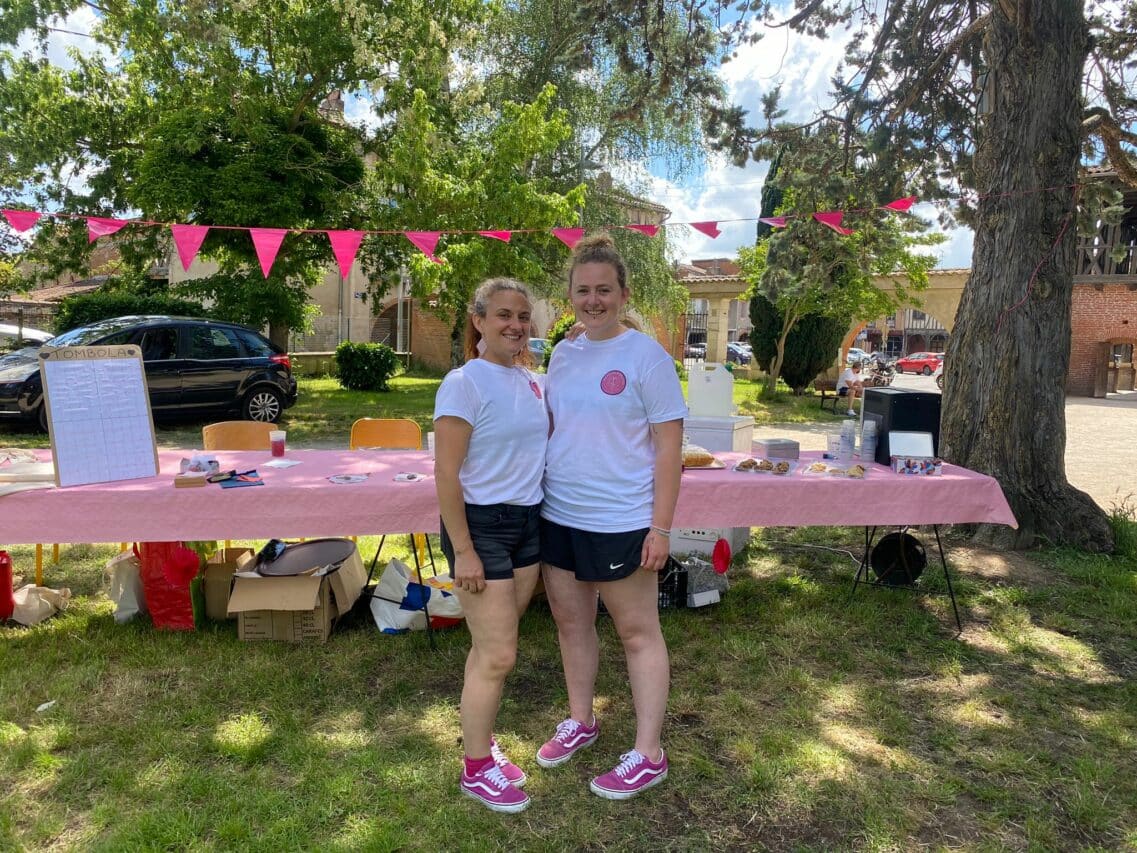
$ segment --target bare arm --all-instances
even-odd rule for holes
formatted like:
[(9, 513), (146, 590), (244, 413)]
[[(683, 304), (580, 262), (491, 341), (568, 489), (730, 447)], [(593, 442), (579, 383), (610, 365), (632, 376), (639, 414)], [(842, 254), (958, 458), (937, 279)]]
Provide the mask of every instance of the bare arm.
[(670, 538), (658, 531), (670, 531), (679, 491), (682, 469), (681, 460), (683, 421), (679, 419), (650, 425), (655, 451), (652, 528), (646, 537), (641, 555), (642, 565), (649, 570), (658, 572), (665, 567), (670, 551)]
[(454, 579), (455, 587), (476, 593), (485, 588), (484, 570), (480, 559), (473, 548), (465, 512), (465, 503), (459, 477), (459, 472), (466, 457), (472, 432), (472, 425), (459, 417), (445, 416), (435, 420), (435, 458), (434, 473), (441, 517), (455, 552)]

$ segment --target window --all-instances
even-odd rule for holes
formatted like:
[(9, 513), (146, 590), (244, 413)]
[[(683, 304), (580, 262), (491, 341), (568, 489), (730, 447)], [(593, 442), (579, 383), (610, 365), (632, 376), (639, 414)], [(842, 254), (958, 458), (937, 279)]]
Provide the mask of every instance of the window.
[(177, 357), (177, 332), (173, 327), (147, 329), (140, 342), (143, 360), (147, 362), (173, 359)]
[(275, 352), (272, 346), (269, 342), (259, 335), (247, 330), (240, 329), (236, 331), (237, 336), (244, 345), (247, 354), (252, 357), (262, 357), (266, 358), (272, 356)]
[(1111, 359), (1114, 364), (1131, 364), (1133, 361), (1133, 344), (1114, 344), (1111, 350)]
[(923, 321), (927, 319), (926, 314), (922, 311), (916, 309), (912, 309), (911, 313), (913, 321)]
[(241, 352), (240, 343), (233, 330), (220, 327), (193, 327), (191, 331), (188, 358), (210, 360), (220, 359), (241, 358)]

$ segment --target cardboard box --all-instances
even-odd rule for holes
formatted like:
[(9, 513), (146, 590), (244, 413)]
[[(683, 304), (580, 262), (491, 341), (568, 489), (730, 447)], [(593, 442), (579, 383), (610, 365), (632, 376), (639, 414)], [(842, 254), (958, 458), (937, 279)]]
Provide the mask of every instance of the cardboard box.
[[(346, 539), (318, 539), (290, 546), (278, 560), (306, 563), (310, 565), (303, 573), (283, 576), (235, 575), (227, 612), (238, 615), (238, 635), (240, 640), (271, 640), (295, 643), (326, 641), (337, 618), (351, 609), (361, 594), (367, 575), (355, 544)], [(323, 574), (325, 567), (339, 565), (338, 569)]]
[(224, 621), (231, 618), (227, 612), (233, 573), (250, 569), (255, 553), (249, 548), (223, 548), (214, 553), (206, 562), (204, 573), (206, 616), (209, 620)]

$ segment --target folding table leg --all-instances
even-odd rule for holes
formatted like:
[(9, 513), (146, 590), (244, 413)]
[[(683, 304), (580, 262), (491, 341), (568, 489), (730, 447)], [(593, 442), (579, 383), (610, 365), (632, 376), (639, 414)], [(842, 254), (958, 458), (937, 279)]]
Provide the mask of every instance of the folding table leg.
[(957, 603), (946, 562), (941, 540), (939, 534), (938, 525), (933, 525), (934, 532), (941, 561), (941, 564), (944, 576), (948, 589), (953, 611), (959, 632), (962, 633), (962, 625)]

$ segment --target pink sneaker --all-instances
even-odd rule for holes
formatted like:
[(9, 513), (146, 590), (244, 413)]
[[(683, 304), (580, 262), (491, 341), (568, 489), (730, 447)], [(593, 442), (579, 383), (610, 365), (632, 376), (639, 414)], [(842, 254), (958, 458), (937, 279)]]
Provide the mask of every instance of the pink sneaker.
[(517, 813), (527, 808), (530, 803), (530, 798), (524, 792), (510, 784), (502, 772), (496, 764), (490, 763), (482, 770), (470, 776), (463, 770), (460, 786), (463, 793), (480, 802), (493, 811), (508, 813)]
[(554, 737), (545, 743), (537, 752), (536, 759), (539, 765), (546, 768), (556, 767), (566, 762), (579, 750), (589, 746), (596, 741), (599, 731), (598, 723), (594, 716), (591, 726), (585, 726), (570, 717), (558, 724)]
[(623, 755), (619, 764), (612, 770), (592, 780), (590, 787), (593, 793), (607, 799), (621, 800), (633, 797), (664, 780), (668, 774), (668, 762), (662, 750), (659, 762), (652, 762), (636, 750), (634, 749)]
[(522, 788), (527, 780), (527, 776), (522, 769), (510, 761), (500, 748), (495, 738), (491, 737), (491, 755), (496, 765), (502, 772), (509, 783), (518, 788)]

